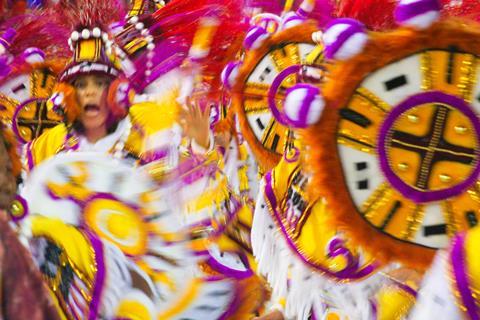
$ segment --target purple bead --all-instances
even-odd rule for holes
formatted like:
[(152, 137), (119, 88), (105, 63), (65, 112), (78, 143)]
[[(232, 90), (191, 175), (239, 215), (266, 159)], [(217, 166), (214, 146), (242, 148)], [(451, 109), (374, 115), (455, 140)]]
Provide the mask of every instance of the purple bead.
[[(352, 43), (356, 47), (349, 50), (356, 54), (363, 49), (364, 42), (360, 40), (366, 39), (366, 33), (364, 25), (357, 20), (345, 18), (340, 19), (336, 19), (329, 23), (323, 35), (323, 39), (325, 46), (325, 55), (327, 59), (338, 59), (338, 53), (345, 45), (347, 41), (358, 35), (365, 35), (365, 38), (363, 37), (359, 39), (360, 43)], [(342, 58), (348, 58), (347, 56)]]
[(248, 31), (246, 37), (244, 41), (244, 45), (245, 49), (249, 50), (252, 49), (257, 49), (266, 38), (268, 38), (269, 34), (266, 30), (265, 28), (258, 26), (254, 26)]
[(397, 23), (422, 28), (426, 28), (438, 18), (441, 9), (441, 5), (438, 0), (419, 0), (414, 2), (400, 1), (395, 10), (395, 18)]

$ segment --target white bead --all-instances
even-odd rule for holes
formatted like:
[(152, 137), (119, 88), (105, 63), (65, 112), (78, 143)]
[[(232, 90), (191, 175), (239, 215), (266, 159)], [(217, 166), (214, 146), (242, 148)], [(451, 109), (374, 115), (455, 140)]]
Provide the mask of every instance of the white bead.
[(103, 33), (102, 36), (103, 41), (106, 42), (109, 40), (108, 35), (107, 33)]
[(129, 21), (129, 22), (133, 24), (137, 23), (139, 19), (138, 20), (138, 16), (132, 16)]
[(93, 37), (98, 38), (101, 36), (101, 32), (100, 28), (96, 27), (95, 27), (92, 32)]
[(141, 22), (137, 23), (136, 23), (135, 27), (137, 30), (141, 30), (144, 29), (144, 24)]
[(72, 41), (76, 41), (78, 40), (80, 35), (79, 34), (77, 31), (73, 31), (75, 32), (72, 32), (71, 37)]
[(151, 51), (153, 51), (155, 47), (156, 46), (152, 43), (150, 43), (147, 45), (147, 49)]
[(90, 38), (90, 34), (91, 34), (89, 30), (87, 29), (83, 29), (82, 33), (81, 34), (83, 39), (88, 39)]
[(154, 39), (153, 36), (150, 35), (146, 37), (146, 39), (145, 37), (146, 41), (151, 42), (153, 42)]
[(141, 35), (143, 36), (147, 36), (149, 33), (148, 29), (144, 29), (141, 31)]

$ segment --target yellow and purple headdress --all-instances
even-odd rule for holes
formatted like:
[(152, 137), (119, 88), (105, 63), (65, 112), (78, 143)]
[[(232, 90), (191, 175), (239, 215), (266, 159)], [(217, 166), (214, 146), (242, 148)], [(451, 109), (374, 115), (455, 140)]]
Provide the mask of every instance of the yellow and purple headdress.
[(73, 51), (73, 55), (72, 59), (60, 76), (60, 81), (65, 82), (69, 82), (78, 76), (84, 74), (103, 74), (115, 78), (122, 74), (113, 54), (112, 49), (112, 42), (109, 38), (108, 33), (98, 26), (92, 27), (80, 27), (73, 31), (69, 39), (69, 43)]
[(95, 0), (83, 0), (77, 2), (75, 6), (64, 4), (58, 5), (63, 8), (67, 17), (76, 24), (73, 31), (68, 39), (68, 43), (73, 53), (71, 60), (62, 73), (59, 80), (62, 82), (70, 82), (79, 75), (86, 74), (102, 74), (114, 78), (118, 77), (122, 74), (118, 56), (108, 32), (108, 25), (113, 22), (121, 19), (121, 11), (115, 1), (111, 2), (107, 2)]

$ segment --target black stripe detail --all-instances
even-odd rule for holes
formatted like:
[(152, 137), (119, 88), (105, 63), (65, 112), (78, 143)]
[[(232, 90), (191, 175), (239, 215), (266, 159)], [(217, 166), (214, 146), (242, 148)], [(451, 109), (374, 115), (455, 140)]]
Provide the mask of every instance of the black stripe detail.
[(372, 123), (372, 121), (363, 115), (351, 109), (344, 108), (339, 111), (340, 112), (340, 116), (344, 119), (352, 122), (364, 128), (365, 128), (369, 127)]
[(12, 92), (15, 93), (19, 92), (18, 91), (26, 89), (26, 88), (25, 84), (21, 83), (21, 84), (14, 88), (12, 88)]
[(458, 50), (455, 46), (451, 46), (447, 49), (449, 50), (448, 62), (446, 74), (446, 79), (447, 83), (452, 84), (453, 82), (453, 75), (455, 64), (455, 54)]
[(208, 292), (208, 296), (217, 297), (219, 297), (227, 295), (230, 292), (227, 290), (217, 290), (213, 291), (209, 293)]
[(257, 125), (259, 126), (262, 131), (263, 129), (264, 131), (265, 127), (261, 121), (260, 118), (257, 118), (256, 121)]
[(382, 230), (384, 230), (390, 222), (398, 210), (402, 207), (402, 203), (401, 202), (397, 200), (394, 204), (380, 228)]
[(478, 225), (478, 219), (474, 211), (468, 211), (464, 213), (466, 214), (465, 215), (467, 220), (470, 227), (476, 227), (474, 226)]
[(401, 75), (391, 79), (384, 82), (386, 90), (389, 91), (396, 89), (405, 85), (408, 83), (407, 78), (405, 75)]
[(277, 148), (280, 137), (278, 134), (274, 134), (276, 135), (274, 136), (271, 148), (271, 150), (275, 151)]
[(364, 179), (366, 180), (357, 181), (357, 189), (360, 190), (365, 190), (369, 189), (369, 181), (368, 179)]
[(440, 235), (445, 235), (447, 230), (447, 225), (445, 224), (440, 224), (438, 225), (424, 226), (424, 236), (429, 237), (427, 236)]
[(197, 310), (203, 311), (212, 312), (218, 309), (218, 307), (214, 306), (204, 305), (202, 305), (195, 308)]
[(361, 171), (367, 169), (367, 162), (357, 162), (356, 164), (355, 162), (356, 169), (357, 171)]
[(269, 74), (270, 74), (272, 70), (271, 71), (270, 67), (266, 67), (262, 73), (259, 77), (259, 78), (261, 82), (265, 81), (265, 77)]
[(48, 77), (50, 73), (49, 73), (48, 69), (44, 69), (42, 72), (42, 78), (41, 87), (44, 88), (46, 87)]

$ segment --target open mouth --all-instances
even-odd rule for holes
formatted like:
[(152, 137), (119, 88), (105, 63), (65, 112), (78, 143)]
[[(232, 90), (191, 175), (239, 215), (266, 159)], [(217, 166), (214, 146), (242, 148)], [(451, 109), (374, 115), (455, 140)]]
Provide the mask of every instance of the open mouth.
[(100, 107), (98, 105), (94, 104), (88, 104), (84, 106), (84, 113), (89, 116), (98, 115), (98, 114), (100, 111)]

